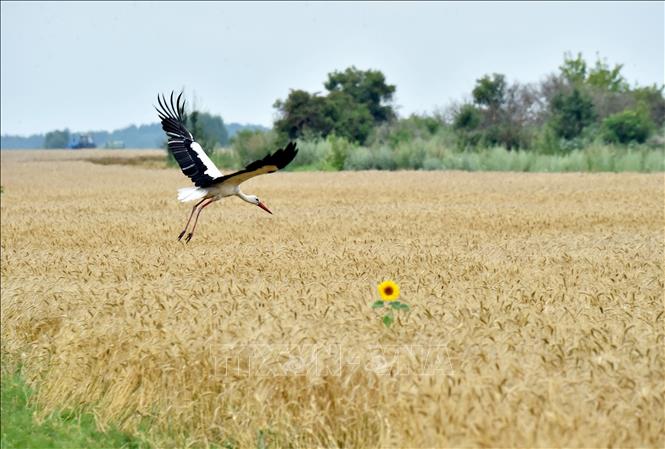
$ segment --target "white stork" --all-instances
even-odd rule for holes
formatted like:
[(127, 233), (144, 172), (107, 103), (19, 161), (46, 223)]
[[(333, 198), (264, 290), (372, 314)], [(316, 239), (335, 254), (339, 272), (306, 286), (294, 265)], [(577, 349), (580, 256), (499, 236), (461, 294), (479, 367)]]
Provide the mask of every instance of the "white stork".
[(243, 182), (251, 178), (262, 174), (271, 173), (283, 168), (295, 158), (297, 151), (295, 143), (291, 142), (283, 149), (279, 149), (260, 160), (255, 161), (246, 166), (243, 170), (224, 176), (194, 139), (191, 133), (186, 129), (182, 116), (184, 112), (184, 99), (181, 105), (182, 92), (178, 97), (174, 105), (172, 91), (169, 104), (163, 94), (161, 100), (158, 94), (159, 108), (155, 107), (161, 120), (162, 127), (168, 138), (168, 148), (178, 163), (183, 173), (193, 181), (196, 186), (178, 189), (178, 201), (185, 202), (199, 200), (193, 207), (184, 229), (178, 237), (180, 241), (187, 231), (192, 218), (196, 214), (192, 228), (184, 241), (191, 241), (201, 211), (207, 206), (224, 197), (235, 195), (247, 202), (258, 206), (267, 212), (273, 214), (268, 208), (256, 195), (247, 195), (240, 190), (239, 185)]

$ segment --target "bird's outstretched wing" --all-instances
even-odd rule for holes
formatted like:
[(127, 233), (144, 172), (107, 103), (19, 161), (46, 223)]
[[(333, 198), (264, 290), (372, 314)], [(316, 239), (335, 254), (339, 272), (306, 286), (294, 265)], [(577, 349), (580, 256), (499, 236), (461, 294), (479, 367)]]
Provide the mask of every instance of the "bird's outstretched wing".
[(191, 133), (186, 129), (183, 118), (184, 110), (184, 99), (181, 104), (182, 92), (177, 98), (175, 105), (172, 91), (169, 103), (163, 95), (158, 97), (159, 108), (155, 107), (161, 120), (162, 127), (168, 138), (168, 148), (178, 163), (183, 173), (191, 179), (197, 187), (206, 187), (210, 185), (217, 179), (223, 176), (221, 172), (214, 164), (195, 140)]
[(213, 184), (224, 183), (228, 183), (233, 185), (237, 185), (253, 177), (263, 174), (272, 173), (287, 166), (295, 157), (298, 151), (294, 142), (290, 142), (285, 148), (279, 149), (273, 153), (268, 155), (262, 159), (253, 162), (249, 164), (242, 170), (222, 177), (214, 180)]

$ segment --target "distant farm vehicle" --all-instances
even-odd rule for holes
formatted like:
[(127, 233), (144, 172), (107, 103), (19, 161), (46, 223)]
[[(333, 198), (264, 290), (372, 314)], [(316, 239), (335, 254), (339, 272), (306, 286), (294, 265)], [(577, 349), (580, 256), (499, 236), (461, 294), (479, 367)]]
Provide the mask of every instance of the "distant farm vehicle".
[(72, 140), (69, 145), (69, 148), (73, 149), (96, 148), (96, 145), (93, 140), (91, 135), (87, 134), (77, 135), (73, 136)]

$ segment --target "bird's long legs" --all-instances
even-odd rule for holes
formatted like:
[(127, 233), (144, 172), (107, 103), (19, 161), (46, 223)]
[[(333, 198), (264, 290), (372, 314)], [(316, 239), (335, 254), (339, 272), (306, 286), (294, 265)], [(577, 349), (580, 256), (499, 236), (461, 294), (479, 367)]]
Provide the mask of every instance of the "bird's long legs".
[(211, 198), (206, 202), (202, 203), (198, 209), (194, 221), (194, 223), (190, 232), (185, 239), (186, 242), (189, 242), (193, 236), (193, 234), (197, 224), (199, 216), (202, 210), (207, 206), (211, 204), (216, 200), (212, 198)]
[(183, 230), (178, 236), (178, 240), (181, 240), (185, 233), (186, 233), (187, 229), (196, 209), (200, 204), (204, 202), (208, 198), (204, 198), (193, 206), (193, 207), (187, 222), (186, 225)]

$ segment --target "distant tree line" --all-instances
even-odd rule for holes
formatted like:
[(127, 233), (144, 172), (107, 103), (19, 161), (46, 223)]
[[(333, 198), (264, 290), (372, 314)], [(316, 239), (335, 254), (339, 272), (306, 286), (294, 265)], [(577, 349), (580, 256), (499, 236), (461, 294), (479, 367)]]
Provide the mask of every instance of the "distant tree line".
[(183, 118), (186, 126), (191, 133), (206, 152), (212, 152), (218, 147), (227, 145), (229, 141), (228, 132), (220, 115), (212, 115), (206, 112), (202, 112), (198, 110), (193, 110), (190, 112), (185, 112)]
[[(74, 136), (88, 133), (101, 149), (108, 143), (122, 142), (126, 148), (161, 148), (165, 140), (165, 135), (159, 123), (138, 126), (134, 125), (112, 131), (91, 131), (82, 133), (72, 131), (68, 129), (52, 131), (45, 134), (34, 134), (29, 136), (1, 135), (0, 147), (8, 149), (65, 148)], [(219, 115), (202, 112), (200, 114), (203, 126), (212, 135), (216, 135), (220, 146), (227, 146), (234, 135), (243, 130), (262, 131), (267, 131), (269, 128), (253, 124), (225, 123)]]
[[(398, 168), (427, 169), (448, 168), (465, 169), (568, 170), (661, 170), (665, 140), (665, 102), (663, 86), (631, 86), (624, 77), (621, 64), (610, 65), (599, 57), (592, 65), (579, 54), (566, 53), (558, 70), (537, 83), (510, 82), (502, 73), (486, 74), (477, 78), (469, 100), (452, 104), (434, 113), (398, 117), (393, 100), (397, 87), (389, 83), (379, 70), (360, 70), (354, 66), (329, 73), (323, 84), (325, 93), (292, 89), (286, 99), (279, 99), (273, 104), (277, 112), (273, 130), (266, 132), (244, 131), (234, 137), (231, 152), (225, 152), (220, 162), (226, 166), (246, 164), (290, 140), (299, 139), (301, 151), (290, 168), (337, 169)], [(606, 163), (609, 156), (617, 162)]]
[[(510, 149), (540, 149), (554, 152), (580, 146), (596, 137), (608, 143), (643, 143), (665, 122), (665, 103), (662, 86), (631, 87), (622, 74), (622, 65), (609, 66), (606, 61), (599, 59), (590, 66), (581, 55), (566, 54), (558, 72), (549, 76), (539, 84), (509, 83), (504, 74), (494, 73), (479, 77), (471, 93), (473, 101), (451, 106), (446, 116), (422, 116), (409, 118), (411, 125), (422, 125), (432, 133), (443, 126), (451, 126), (458, 144), (462, 148), (501, 146)], [(392, 102), (396, 87), (387, 83), (383, 74), (375, 70), (363, 71), (351, 66), (344, 71), (330, 73), (324, 84), (327, 95), (311, 94), (302, 90), (292, 90), (286, 100), (277, 100), (274, 106), (279, 114), (273, 128), (280, 139), (315, 138), (333, 135), (361, 145), (376, 139), (381, 125), (391, 124), (397, 133), (404, 133), (404, 127), (399, 124)], [(394, 132), (387, 135), (394, 142)]]
[(67, 148), (69, 144), (70, 140), (70, 133), (68, 129), (62, 130), (57, 130), (46, 133), (44, 140), (44, 148), (51, 149)]
[[(362, 70), (354, 66), (329, 73), (323, 82), (324, 92), (309, 92), (299, 89), (292, 89), (285, 99), (275, 100), (276, 119), (271, 130), (261, 128), (233, 129), (238, 132), (232, 136), (221, 117), (194, 109), (185, 113), (185, 124), (205, 149), (224, 167), (240, 166), (263, 156), (289, 140), (298, 139), (301, 150), (291, 168), (337, 169), (394, 168), (431, 169), (453, 167), (465, 169), (513, 168), (523, 170), (623, 169), (649, 170), (660, 166), (665, 139), (665, 106), (664, 87), (630, 85), (623, 74), (621, 64), (611, 65), (599, 56), (594, 63), (587, 62), (582, 55), (566, 53), (558, 69), (537, 83), (510, 82), (502, 73), (486, 74), (477, 78), (468, 100), (451, 104), (435, 113), (399, 117), (394, 102), (396, 89), (380, 70)], [(47, 133), (43, 144), (50, 147), (63, 145), (68, 130)], [(160, 145), (166, 142), (160, 125), (149, 125)], [(526, 158), (524, 153), (540, 155), (570, 155), (568, 159)], [(610, 155), (626, 155), (616, 166), (602, 162)], [(214, 151), (229, 144), (232, 149), (225, 151)], [(512, 152), (518, 156), (505, 156)]]
[[(218, 148), (222, 146), (226, 146), (229, 142), (228, 132), (220, 115), (212, 115), (206, 112), (202, 112), (196, 109), (189, 111), (186, 108), (182, 118), (186, 127), (205, 151), (206, 153), (211, 154)], [(175, 164), (175, 159), (167, 152), (168, 160)], [(167, 140), (163, 138), (163, 147), (167, 148)]]
[(538, 85), (514, 83), (508, 84), (503, 74), (486, 75), (478, 79), (472, 93), (473, 101), (459, 105), (452, 112), (452, 125), (458, 136), (460, 145), (465, 147), (502, 145), (508, 148), (537, 149), (553, 152), (579, 147), (595, 139), (617, 144), (643, 143), (657, 130), (662, 127), (665, 120), (665, 103), (662, 86), (630, 87), (621, 72), (623, 66), (618, 64), (611, 67), (603, 60), (599, 59), (591, 67), (579, 53), (576, 57), (566, 54), (558, 72), (549, 76)]

